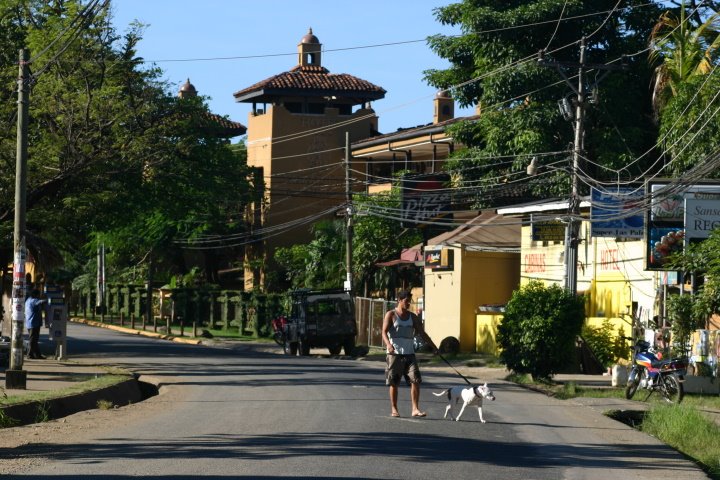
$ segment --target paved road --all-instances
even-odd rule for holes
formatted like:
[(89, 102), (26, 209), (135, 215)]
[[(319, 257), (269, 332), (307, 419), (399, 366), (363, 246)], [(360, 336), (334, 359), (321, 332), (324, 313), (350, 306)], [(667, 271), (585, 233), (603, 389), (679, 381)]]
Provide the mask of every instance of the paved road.
[[(516, 479), (586, 479), (670, 477), (675, 480), (707, 478), (699, 469), (669, 448), (651, 438), (600, 415), (587, 407), (550, 398), (501, 381), (491, 383), (498, 401), (485, 404), (484, 415), (488, 423), (479, 423), (476, 411), (466, 411), (461, 422), (442, 420), (443, 401), (429, 393), (459, 381), (446, 373), (426, 371), (421, 403), (430, 416), (423, 419), (409, 418), (409, 388), (400, 389), (401, 419), (390, 418), (386, 387), (382, 383), (382, 365), (378, 362), (280, 356), (248, 345), (231, 348), (213, 348), (178, 344), (79, 325), (71, 325), (69, 352), (84, 360), (122, 366), (154, 379), (162, 385), (160, 396), (110, 412), (122, 421), (94, 424), (82, 435), (64, 442), (38, 442), (38, 448), (26, 448), (21, 454), (42, 456), (43, 461), (34, 463), (30, 469), (5, 478), (74, 479), (79, 476), (123, 479), (135, 476), (150, 478), (371, 478), (466, 479), (489, 478)], [(18, 453), (0, 450), (0, 457)]]

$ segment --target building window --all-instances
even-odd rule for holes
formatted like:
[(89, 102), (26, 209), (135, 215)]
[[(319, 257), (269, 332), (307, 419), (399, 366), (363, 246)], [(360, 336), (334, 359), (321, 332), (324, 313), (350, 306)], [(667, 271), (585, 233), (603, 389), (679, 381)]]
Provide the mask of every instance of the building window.
[(325, 104), (319, 103), (309, 103), (308, 105), (308, 109), (307, 113), (310, 114), (324, 114), (325, 112)]

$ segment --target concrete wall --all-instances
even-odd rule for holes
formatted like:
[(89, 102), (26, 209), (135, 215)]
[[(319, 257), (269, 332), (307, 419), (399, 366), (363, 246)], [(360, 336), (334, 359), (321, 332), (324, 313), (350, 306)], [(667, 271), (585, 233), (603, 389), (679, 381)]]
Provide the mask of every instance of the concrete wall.
[(503, 316), (499, 314), (481, 313), (476, 316), (476, 351), (479, 353), (484, 353), (492, 355), (499, 355), (499, 349), (497, 343), (497, 333), (499, 324), (502, 320)]

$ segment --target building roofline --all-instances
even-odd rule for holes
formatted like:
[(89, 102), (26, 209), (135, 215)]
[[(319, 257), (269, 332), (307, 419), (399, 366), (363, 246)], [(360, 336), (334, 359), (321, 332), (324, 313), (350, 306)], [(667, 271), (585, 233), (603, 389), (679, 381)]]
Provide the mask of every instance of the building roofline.
[[(551, 199), (542, 203), (534, 202), (534, 203), (505, 207), (497, 209), (496, 212), (501, 215), (519, 215), (535, 213), (539, 213), (559, 211), (566, 211), (569, 207), (569, 199), (564, 200), (556, 199)], [(580, 203), (580, 209), (586, 209), (590, 208), (591, 204), (587, 197), (582, 197)]]
[(415, 138), (427, 135), (431, 135), (437, 133), (444, 133), (447, 126), (463, 121), (470, 121), (475, 120), (480, 117), (476, 114), (475, 116), (459, 117), (451, 119), (435, 124), (430, 124), (402, 129), (392, 133), (383, 134), (354, 142), (351, 145), (353, 149), (362, 149), (385, 144), (389, 141), (397, 141)]

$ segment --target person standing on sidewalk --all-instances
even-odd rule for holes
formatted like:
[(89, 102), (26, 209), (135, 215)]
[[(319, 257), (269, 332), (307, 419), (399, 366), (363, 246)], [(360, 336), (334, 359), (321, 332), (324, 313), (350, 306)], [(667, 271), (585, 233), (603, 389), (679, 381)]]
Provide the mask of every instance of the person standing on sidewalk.
[(424, 326), (418, 317), (409, 310), (412, 299), (411, 292), (402, 290), (397, 296), (398, 302), (397, 307), (387, 312), (383, 320), (382, 339), (386, 347), (387, 356), (386, 383), (389, 387), (389, 393), (391, 404), (391, 417), (400, 417), (397, 407), (398, 391), (398, 384), (403, 376), (411, 387), (412, 417), (425, 417), (426, 413), (420, 410), (419, 404), (421, 376), (414, 349), (414, 337), (419, 334), (436, 354), (437, 347), (424, 330)]
[(40, 299), (40, 293), (38, 289), (33, 289), (25, 303), (25, 324), (29, 334), (29, 347), (28, 358), (33, 359), (45, 359), (41, 354), (39, 347), (39, 341), (40, 329), (42, 325), (42, 306), (48, 301), (45, 299)]

